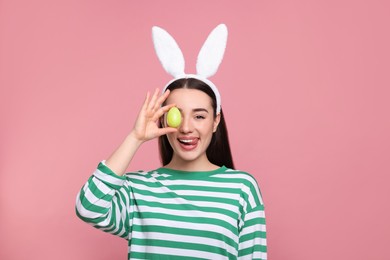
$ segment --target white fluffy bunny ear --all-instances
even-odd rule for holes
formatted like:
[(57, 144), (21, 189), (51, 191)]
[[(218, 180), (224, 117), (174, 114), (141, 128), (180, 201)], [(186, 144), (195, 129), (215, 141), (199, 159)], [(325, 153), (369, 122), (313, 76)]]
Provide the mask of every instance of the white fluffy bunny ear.
[(216, 72), (223, 58), (226, 46), (228, 33), (227, 28), (225, 24), (220, 24), (211, 32), (202, 47), (198, 55), (197, 64), (196, 63), (197, 74), (202, 76), (206, 78), (213, 76)]
[(175, 78), (177, 78), (184, 75), (184, 71), (185, 63), (183, 55), (178, 45), (172, 36), (168, 32), (161, 28), (153, 25), (152, 32), (152, 36), (154, 44), (155, 50), (160, 61), (165, 70)]

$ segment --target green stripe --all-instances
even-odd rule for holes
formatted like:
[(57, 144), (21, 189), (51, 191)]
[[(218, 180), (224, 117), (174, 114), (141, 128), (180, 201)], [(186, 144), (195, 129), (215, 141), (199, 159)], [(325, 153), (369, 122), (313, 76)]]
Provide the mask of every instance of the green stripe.
[[(214, 173), (220, 176), (215, 178), (212, 174), (199, 175), (194, 173), (190, 175), (173, 174), (169, 176), (156, 175), (152, 178), (153, 171), (145, 174), (139, 173), (129, 173), (124, 176), (119, 176), (100, 162), (97, 169), (108, 176), (99, 178), (95, 176), (89, 178), (85, 187), (100, 201), (109, 202), (106, 207), (97, 206), (95, 201), (91, 201), (86, 198), (83, 190), (79, 193), (81, 205), (89, 211), (96, 213), (97, 218), (90, 218), (81, 216), (76, 207), (76, 215), (97, 228), (103, 229), (107, 232), (128, 239), (130, 232), (134, 231), (141, 232), (154, 232), (194, 237), (191, 242), (162, 240), (151, 237), (147, 239), (138, 239), (133, 237), (129, 242), (129, 251), (132, 245), (139, 245), (152, 246), (193, 250), (201, 252), (208, 252), (226, 256), (230, 259), (236, 260), (238, 256), (228, 253), (224, 247), (229, 246), (237, 250), (239, 246), (235, 239), (239, 239), (239, 243), (250, 243), (257, 238), (266, 239), (266, 232), (256, 231), (239, 237), (238, 220), (240, 215), (244, 222), (243, 230), (254, 225), (265, 224), (265, 219), (258, 215), (253, 219), (245, 221), (246, 216), (264, 208), (256, 192), (257, 182), (249, 173), (238, 171), (225, 171)], [(137, 252), (129, 252), (129, 258), (168, 260), (190, 259), (198, 260), (203, 258), (197, 257), (188, 257)], [(249, 255), (256, 251), (267, 252), (267, 246), (254, 245), (238, 252), (239, 256)], [(194, 242), (198, 238), (206, 238), (221, 242), (216, 247), (209, 244), (198, 244)], [(200, 230), (190, 229), (187, 223), (212, 225), (208, 230)], [(176, 221), (177, 225), (173, 227), (159, 225), (158, 219), (163, 220)], [(195, 192), (211, 192), (207, 196), (181, 195), (177, 193)], [(142, 219), (154, 219), (158, 221), (153, 225), (142, 225)], [(146, 206), (158, 212), (138, 212), (139, 206)], [(216, 206), (195, 206), (196, 202), (220, 203)], [(164, 181), (174, 181), (179, 179), (183, 184), (163, 185)], [(168, 203), (163, 199), (178, 199), (184, 203), (178, 204)], [(181, 212), (185, 213), (197, 210), (199, 214), (190, 216), (181, 216)], [(254, 199), (255, 205), (250, 205), (248, 194), (241, 189), (246, 188), (250, 195)], [(140, 225), (128, 226), (134, 218), (140, 218)], [(253, 183), (249, 180), (233, 175), (235, 174), (243, 174), (253, 179)], [(121, 185), (113, 184), (107, 181), (109, 175)], [(195, 181), (204, 181), (209, 182), (209, 186), (200, 185)], [(214, 191), (224, 195), (221, 199), (212, 195)], [(178, 215), (162, 212), (165, 210), (176, 210)], [(106, 219), (110, 221), (106, 227), (98, 225)], [(247, 206), (244, 210), (240, 204), (240, 199), (246, 202)], [(106, 188), (112, 192), (105, 194), (101, 188)], [(222, 214), (215, 217), (207, 216), (211, 213)], [(138, 195), (148, 196), (151, 198), (140, 199)], [(227, 221), (236, 220), (231, 224), (223, 220), (226, 215)], [(223, 227), (222, 232), (215, 231), (219, 227)], [(231, 178), (224, 177), (224, 173), (229, 174)], [(214, 187), (221, 184), (227, 187)], [(231, 188), (232, 184), (240, 188)], [(136, 189), (132, 184), (139, 184)], [(152, 190), (157, 188), (161, 193)], [(118, 201), (114, 202), (114, 196)], [(233, 236), (226, 230), (232, 232)]]
[(176, 221), (183, 222), (195, 223), (204, 224), (210, 224), (215, 225), (226, 228), (227, 229), (231, 231), (235, 234), (237, 234), (237, 228), (233, 226), (226, 222), (218, 219), (203, 217), (195, 217), (179, 216), (162, 213), (141, 212), (143, 213), (135, 213), (136, 217), (140, 218), (140, 219), (144, 218), (148, 218), (159, 219)]
[(141, 206), (146, 206), (160, 208), (175, 210), (180, 210), (184, 211), (193, 210), (204, 212), (205, 212), (205, 216), (208, 213), (216, 213), (226, 215), (234, 219), (238, 219), (238, 214), (235, 213), (229, 210), (222, 209), (220, 208), (200, 206), (195, 206), (191, 204), (172, 204), (157, 202), (152, 202), (139, 199), (137, 201), (137, 205)]
[[(166, 187), (170, 189), (171, 190), (187, 190), (204, 191), (217, 192), (235, 194), (240, 194), (241, 190), (241, 189), (237, 188), (217, 187), (210, 186), (190, 185), (183, 184), (179, 185), (169, 185), (165, 186), (160, 182), (152, 182), (154, 181), (148, 179), (144, 180), (140, 180), (135, 178), (131, 178), (131, 175), (129, 175), (129, 180), (134, 183), (144, 185), (148, 187), (156, 188)], [(192, 180), (186, 180), (189, 184)]]
[[(101, 180), (93, 176), (88, 181), (88, 188), (97, 198), (102, 199), (108, 201), (109, 201), (112, 199), (112, 195), (108, 195), (102, 192), (95, 184), (93, 180), (97, 181), (99, 183), (103, 183), (101, 184), (105, 185)], [(108, 189), (110, 188), (108, 187), (107, 187)]]
[(155, 232), (171, 234), (191, 236), (208, 238), (217, 239), (223, 241), (234, 248), (237, 248), (237, 243), (231, 238), (217, 232), (202, 230), (197, 230), (186, 228), (171, 227), (152, 225), (147, 225), (143, 226), (137, 225), (133, 225), (132, 229), (134, 230), (132, 231), (145, 232)]
[(266, 237), (266, 232), (260, 231), (256, 231), (258, 232), (249, 233), (240, 237), (240, 242), (244, 242), (249, 240), (254, 239), (258, 237), (258, 238), (262, 238), (265, 239)]
[[(137, 252), (130, 252), (132, 253), (128, 253), (128, 259), (135, 258), (148, 260), (152, 259), (161, 260), (183, 260), (183, 256), (170, 255), (158, 254), (147, 253)], [(187, 257), (189, 256), (185, 257), (185, 260), (206, 260), (208, 259), (193, 257)]]
[[(214, 197), (207, 196), (187, 195), (180, 195), (180, 198), (191, 201), (201, 201), (214, 202), (237, 206), (239, 205), (237, 200), (231, 199), (228, 197), (232, 196), (232, 193), (226, 193), (226, 198)], [(152, 191), (139, 189), (137, 188), (132, 187), (134, 193), (148, 196), (152, 196), (158, 198), (162, 198), (160, 199), (167, 198), (171, 199), (174, 198), (179, 197), (175, 192), (157, 193)]]
[(217, 254), (224, 256), (229, 256), (229, 258), (233, 257), (233, 255), (232, 255), (225, 250), (221, 248), (213, 246), (201, 244), (192, 243), (184, 242), (169, 241), (165, 240), (149, 239), (142, 239), (132, 238), (132, 244), (146, 246), (154, 246), (170, 248), (175, 248), (193, 250), (208, 252), (214, 253)]
[[(104, 200), (108, 201), (107, 202), (111, 201), (111, 200), (113, 196), (112, 194), (106, 194), (101, 191), (95, 184), (93, 180), (94, 179), (98, 181), (96, 182), (103, 183), (101, 184), (106, 185), (101, 180), (95, 177), (91, 178), (90, 179), (88, 182), (88, 187), (91, 192), (98, 198)], [(108, 189), (110, 188), (106, 186)]]
[(252, 245), (254, 246), (241, 250), (239, 250), (238, 255), (239, 257), (247, 255), (257, 251), (258, 252), (263, 252), (263, 253), (267, 252), (267, 247), (263, 245)]

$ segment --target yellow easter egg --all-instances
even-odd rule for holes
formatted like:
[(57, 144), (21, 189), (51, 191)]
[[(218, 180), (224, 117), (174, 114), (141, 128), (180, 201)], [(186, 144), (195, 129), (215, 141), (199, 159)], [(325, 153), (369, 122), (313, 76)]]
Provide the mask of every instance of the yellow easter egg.
[(167, 122), (168, 126), (176, 128), (181, 124), (181, 120), (182, 120), (180, 111), (179, 110), (177, 107), (171, 107), (167, 114)]

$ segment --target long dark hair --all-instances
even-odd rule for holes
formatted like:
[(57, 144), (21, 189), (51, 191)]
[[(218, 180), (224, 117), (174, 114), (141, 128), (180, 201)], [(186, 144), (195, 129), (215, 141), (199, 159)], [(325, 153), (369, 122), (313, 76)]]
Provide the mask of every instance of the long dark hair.
[[(227, 129), (225, 121), (223, 114), (222, 108), (221, 107), (220, 116), (220, 121), (218, 126), (216, 130), (213, 134), (210, 144), (206, 150), (206, 154), (210, 162), (216, 165), (221, 166), (225, 166), (234, 169), (234, 166), (229, 143)], [(183, 78), (172, 82), (167, 88), (171, 91), (182, 88), (193, 89), (199, 90), (205, 93), (210, 97), (212, 101), (212, 105), (214, 113), (214, 120), (216, 116), (216, 98), (214, 93), (208, 85), (202, 81), (194, 78)], [(168, 140), (166, 135), (164, 135), (159, 137), (159, 148), (160, 158), (163, 165), (167, 164), (171, 161), (173, 154), (173, 150)]]

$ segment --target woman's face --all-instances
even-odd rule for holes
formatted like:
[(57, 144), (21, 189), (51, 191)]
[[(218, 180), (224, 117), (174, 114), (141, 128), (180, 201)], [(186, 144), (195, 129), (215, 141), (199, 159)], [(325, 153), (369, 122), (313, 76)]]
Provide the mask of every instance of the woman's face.
[(205, 162), (205, 163), (209, 162), (206, 155), (206, 151), (211, 141), (213, 132), (217, 129), (220, 117), (220, 115), (214, 118), (214, 111), (212, 107), (212, 100), (207, 94), (199, 90), (193, 89), (174, 89), (169, 95), (166, 101), (166, 104), (170, 104), (174, 103), (180, 111), (182, 116), (182, 122), (178, 129), (178, 131), (167, 135), (170, 144), (174, 151), (172, 161), (175, 162), (192, 162), (197, 161), (201, 163)]

